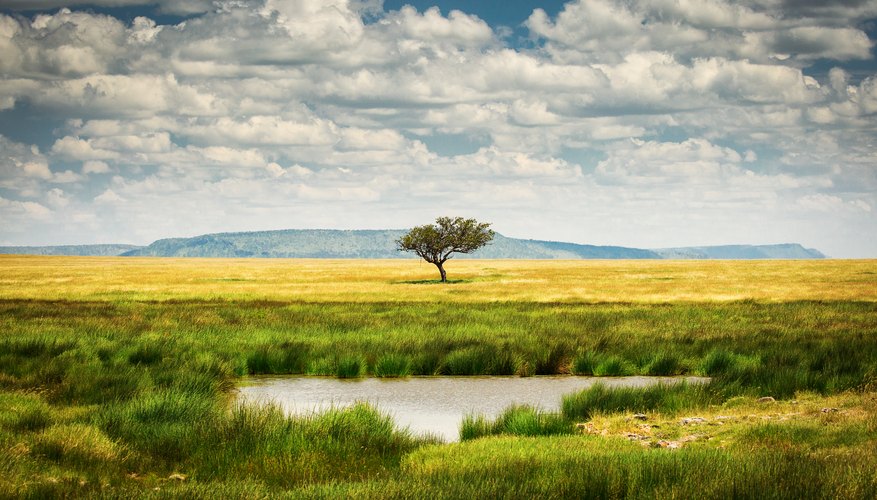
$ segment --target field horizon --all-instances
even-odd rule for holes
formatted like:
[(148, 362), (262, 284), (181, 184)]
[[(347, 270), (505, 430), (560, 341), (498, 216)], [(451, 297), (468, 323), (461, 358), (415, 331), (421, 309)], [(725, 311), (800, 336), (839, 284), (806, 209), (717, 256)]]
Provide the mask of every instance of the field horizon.
[(28, 256), (0, 255), (3, 276), (0, 298), (74, 298), (78, 300), (107, 300), (122, 297), (137, 300), (162, 300), (192, 298), (273, 300), (340, 301), (504, 301), (642, 302), (763, 300), (768, 301), (805, 300), (842, 300), (877, 301), (877, 259), (825, 260), (660, 260), (566, 260), (452, 259), (446, 263), (451, 283), (440, 285), (435, 267), (423, 261), (387, 259), (285, 259)]

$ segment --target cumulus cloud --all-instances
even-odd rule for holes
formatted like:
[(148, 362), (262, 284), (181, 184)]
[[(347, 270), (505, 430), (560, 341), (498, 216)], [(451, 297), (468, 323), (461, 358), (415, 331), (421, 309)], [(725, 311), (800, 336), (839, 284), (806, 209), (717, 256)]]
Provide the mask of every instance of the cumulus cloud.
[[(532, 32), (545, 41), (548, 52), (557, 60), (585, 62), (621, 58), (630, 53), (650, 49), (671, 52), (682, 58), (717, 56), (748, 59), (760, 62), (784, 62), (788, 64), (802, 64), (817, 58), (846, 59), (869, 59), (873, 44), (862, 29), (847, 26), (821, 25), (805, 11), (796, 12), (801, 17), (788, 15), (795, 10), (781, 5), (749, 5), (719, 0), (640, 0), (629, 2), (614, 0), (578, 0), (566, 4), (554, 20), (541, 9), (536, 9), (525, 24)], [(850, 23), (868, 18), (867, 10), (846, 9), (837, 11), (837, 15)]]
[(92, 140), (84, 140), (77, 137), (67, 136), (56, 141), (52, 147), (52, 153), (63, 158), (79, 160), (102, 160), (115, 159), (120, 157), (120, 152), (96, 148)]
[(103, 174), (111, 172), (111, 168), (106, 162), (98, 160), (88, 160), (83, 162), (82, 173), (86, 175), (93, 174)]
[(50, 218), (52, 214), (52, 210), (39, 203), (30, 201), (23, 201), (9, 200), (0, 196), (0, 213), (4, 214), (4, 218), (8, 220), (31, 220), (44, 221)]
[(0, 134), (0, 188), (16, 191), (25, 196), (32, 197), (36, 195), (42, 182), (52, 180), (54, 175), (49, 166), (49, 159), (35, 146), (13, 141)]
[(124, 201), (125, 200), (111, 189), (106, 189), (106, 190), (94, 198), (94, 202), (101, 204), (112, 204)]

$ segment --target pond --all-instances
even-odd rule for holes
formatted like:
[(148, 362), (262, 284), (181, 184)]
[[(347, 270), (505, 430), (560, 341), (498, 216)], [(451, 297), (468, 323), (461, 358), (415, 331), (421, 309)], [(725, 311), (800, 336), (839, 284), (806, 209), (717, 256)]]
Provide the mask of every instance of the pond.
[(481, 414), (494, 418), (512, 404), (526, 404), (548, 411), (559, 411), (563, 395), (583, 390), (599, 382), (607, 386), (642, 387), (661, 383), (670, 384), (685, 381), (689, 383), (703, 383), (709, 379), (700, 377), (591, 377), (569, 376), (507, 377), (492, 376), (442, 377), (414, 377), (398, 379), (367, 378), (361, 379), (342, 379), (318, 377), (294, 376), (290, 377), (255, 377), (239, 388), (240, 399), (246, 403), (274, 402), (291, 414), (302, 415), (334, 407), (345, 407), (357, 402), (367, 402), (392, 416), (399, 427), (407, 427), (416, 434), (429, 433), (449, 442), (458, 440), (459, 426), (466, 414)]

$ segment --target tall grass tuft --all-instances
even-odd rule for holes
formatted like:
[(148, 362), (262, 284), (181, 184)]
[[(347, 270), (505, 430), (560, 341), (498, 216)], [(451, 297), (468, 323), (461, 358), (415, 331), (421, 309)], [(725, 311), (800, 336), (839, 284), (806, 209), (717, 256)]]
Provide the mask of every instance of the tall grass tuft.
[(678, 356), (670, 352), (660, 352), (652, 358), (646, 369), (646, 374), (654, 376), (662, 376), (681, 375), (687, 371), (680, 361)]
[(572, 361), (571, 370), (573, 374), (591, 376), (595, 374), (596, 367), (599, 365), (600, 361), (599, 355), (591, 351), (586, 351), (582, 352), (579, 352)]
[(558, 414), (545, 412), (527, 405), (515, 405), (504, 410), (502, 414), (492, 421), (481, 415), (466, 415), (460, 427), (460, 437), (461, 441), (487, 436), (504, 434), (522, 436), (542, 436), (568, 434), (574, 432), (571, 423)]
[(657, 411), (666, 412), (677, 412), (684, 409), (698, 407), (708, 404), (716, 399), (708, 384), (692, 384), (682, 383), (669, 385), (663, 384), (640, 388), (628, 387), (611, 387), (598, 383), (578, 393), (564, 396), (562, 402), (562, 415), (569, 420), (588, 420), (596, 413)]
[(561, 373), (568, 365), (568, 354), (569, 348), (564, 342), (555, 342), (548, 345), (545, 349), (538, 353), (535, 364), (535, 375), (549, 375)]
[(91, 425), (79, 424), (62, 424), (49, 427), (37, 435), (33, 447), (33, 452), (56, 462), (62, 461), (71, 465), (82, 466), (88, 466), (103, 465), (117, 461), (124, 452), (123, 448), (104, 434), (101, 430)]
[(213, 394), (200, 394), (177, 390), (168, 389), (147, 394), (135, 399), (103, 406), (100, 412), (95, 418), (95, 423), (111, 437), (124, 440), (139, 451), (168, 464), (176, 463), (189, 457), (200, 447), (202, 427), (210, 425), (221, 411), (221, 406)]
[(594, 368), (594, 375), (599, 376), (623, 376), (632, 375), (636, 372), (635, 368), (630, 362), (619, 356), (610, 356), (598, 362), (600, 363)]
[(339, 378), (357, 378), (363, 376), (365, 373), (367, 364), (365, 360), (362, 356), (355, 355), (351, 356), (346, 356), (341, 358), (337, 361), (335, 375)]
[(445, 357), (441, 371), (442, 374), (455, 376), (468, 375), (481, 375), (486, 374), (491, 363), (494, 354), (492, 351), (482, 347), (469, 347), (467, 348), (453, 351)]
[(381, 356), (374, 365), (373, 373), (376, 377), (389, 378), (405, 377), (411, 374), (411, 361), (407, 356), (399, 354), (392, 353)]
[(306, 371), (308, 355), (308, 348), (300, 343), (286, 341), (277, 345), (263, 346), (250, 353), (246, 359), (247, 371), (251, 374), (289, 374), (302, 373)]
[(39, 431), (49, 426), (53, 423), (53, 416), (47, 405), (34, 402), (19, 411), (11, 426), (12, 430), (30, 432)]
[(702, 369), (703, 373), (709, 376), (716, 376), (720, 374), (725, 373), (736, 366), (736, 356), (730, 352), (724, 349), (714, 349), (707, 354), (702, 363)]
[(133, 365), (152, 365), (161, 361), (164, 354), (164, 347), (153, 342), (144, 342), (137, 346), (127, 357), (128, 362)]

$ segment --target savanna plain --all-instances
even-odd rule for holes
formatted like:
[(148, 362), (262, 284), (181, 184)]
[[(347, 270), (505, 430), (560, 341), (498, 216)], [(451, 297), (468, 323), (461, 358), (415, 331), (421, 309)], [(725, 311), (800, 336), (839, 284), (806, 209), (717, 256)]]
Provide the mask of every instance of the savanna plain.
[[(877, 261), (516, 261), (452, 260), (447, 266), (451, 283), (437, 284), (435, 267), (413, 260), (170, 259), (0, 256), (0, 496), (15, 498), (75, 497), (298, 498), (877, 498)], [(473, 415), (462, 422), (459, 443), (448, 444), (395, 427), (390, 417), (366, 403), (306, 416), (288, 416), (276, 406), (238, 404), (234, 388), (259, 374), (304, 374), (347, 378), (449, 375), (703, 375), (711, 383), (612, 389), (601, 384), (565, 397), (557, 414), (517, 405), (494, 419)]]

